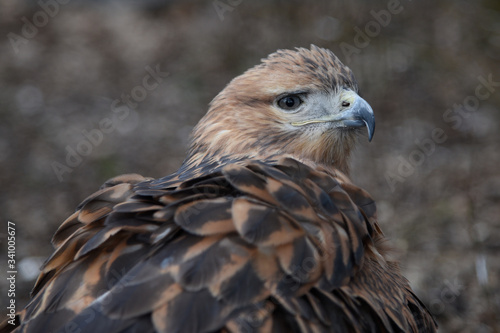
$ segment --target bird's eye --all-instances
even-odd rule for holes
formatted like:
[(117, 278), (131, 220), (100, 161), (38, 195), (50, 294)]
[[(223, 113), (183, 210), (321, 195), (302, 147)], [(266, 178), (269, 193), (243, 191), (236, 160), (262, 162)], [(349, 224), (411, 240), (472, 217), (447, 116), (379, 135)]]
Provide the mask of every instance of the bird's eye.
[(345, 101), (343, 102), (342, 103), (342, 107), (349, 107), (350, 105), (350, 103), (346, 101)]
[(277, 103), (278, 106), (282, 109), (288, 111), (294, 110), (298, 108), (302, 102), (301, 98), (299, 96), (295, 95), (289, 95), (280, 99)]

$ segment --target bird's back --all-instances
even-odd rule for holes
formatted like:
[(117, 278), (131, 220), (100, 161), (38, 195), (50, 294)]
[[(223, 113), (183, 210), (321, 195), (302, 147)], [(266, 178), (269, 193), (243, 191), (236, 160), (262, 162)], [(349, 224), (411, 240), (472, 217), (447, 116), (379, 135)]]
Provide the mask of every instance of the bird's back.
[(190, 179), (180, 180), (175, 177), (155, 181), (136, 175), (126, 175), (112, 179), (82, 203), (74, 214), (61, 225), (53, 240), (56, 251), (46, 263), (34, 288), (32, 300), (19, 317), (21, 325), (16, 332), (324, 332), (433, 332), (436, 328), (434, 321), (400, 273), (397, 263), (387, 260), (381, 245), (384, 239), (377, 223), (374, 202), (366, 192), (350, 183), (343, 174), (305, 165), (292, 158), (282, 158), (272, 162), (241, 161), (224, 165), (218, 169)]

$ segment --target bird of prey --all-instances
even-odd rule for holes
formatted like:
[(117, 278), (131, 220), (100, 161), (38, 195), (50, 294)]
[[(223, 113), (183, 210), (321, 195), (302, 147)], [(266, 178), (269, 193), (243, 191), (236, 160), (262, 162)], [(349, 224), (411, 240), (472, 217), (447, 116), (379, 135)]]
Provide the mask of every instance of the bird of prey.
[(33, 289), (31, 302), (18, 315), (16, 332), (391, 332), (434, 332), (437, 328), (435, 321), (401, 274), (398, 264), (390, 259), (383, 234), (378, 224), (375, 203), (367, 192), (353, 184), (349, 178), (349, 158), (358, 135), (367, 131), (370, 141), (375, 131), (374, 114), (369, 104), (358, 95), (358, 85), (351, 71), (331, 51), (311, 45), (310, 49), (279, 50), (231, 81), (212, 101), (207, 113), (193, 130), (188, 155), (177, 172), (159, 179), (146, 178), (136, 174), (122, 175), (109, 180), (96, 192), (83, 201), (72, 215), (62, 223), (53, 238), (55, 251), (45, 264)]

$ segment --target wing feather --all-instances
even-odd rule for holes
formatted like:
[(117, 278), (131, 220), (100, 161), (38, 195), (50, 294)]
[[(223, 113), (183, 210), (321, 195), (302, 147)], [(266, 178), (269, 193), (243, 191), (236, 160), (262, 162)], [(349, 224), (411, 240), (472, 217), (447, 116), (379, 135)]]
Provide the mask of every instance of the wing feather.
[(314, 169), (286, 156), (269, 163), (254, 161), (231, 163), (211, 173), (182, 181), (177, 178), (155, 181), (136, 175), (119, 176), (105, 183), (99, 191), (87, 198), (56, 232), (53, 241), (56, 250), (45, 264), (33, 291), (33, 299), (21, 314), (19, 332), (35, 332), (37, 327), (46, 327), (55, 332), (75, 327), (85, 332), (107, 331), (112, 332), (249, 332), (310, 332), (382, 330), (388, 331), (417, 331), (422, 322), (433, 327), (433, 321), (423, 305), (414, 295), (395, 264), (385, 260), (377, 241), (383, 237), (376, 221), (376, 209), (372, 199), (366, 192), (354, 186), (340, 173), (334, 174), (319, 167)]

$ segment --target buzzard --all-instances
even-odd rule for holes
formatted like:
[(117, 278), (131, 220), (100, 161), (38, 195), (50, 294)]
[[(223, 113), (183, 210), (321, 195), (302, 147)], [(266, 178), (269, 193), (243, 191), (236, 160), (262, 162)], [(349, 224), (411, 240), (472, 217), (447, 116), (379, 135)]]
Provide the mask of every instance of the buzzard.
[[(359, 133), (366, 131), (370, 141), (375, 131), (374, 113), (368, 103), (358, 95), (358, 85), (351, 71), (331, 51), (311, 45), (310, 49), (279, 50), (229, 83), (213, 100), (207, 113), (193, 130), (189, 151), (181, 167), (173, 174), (155, 180), (135, 174), (122, 175), (109, 180), (96, 192), (83, 201), (72, 215), (62, 223), (53, 238), (55, 251), (45, 264), (33, 289), (31, 302), (18, 315), (16, 332), (377, 332), (435, 332), (437, 327), (432, 317), (401, 274), (398, 264), (390, 259), (383, 234), (377, 222), (375, 203), (367, 192), (349, 181), (349, 158)], [(15, 327), (4, 323), (4, 332)]]

